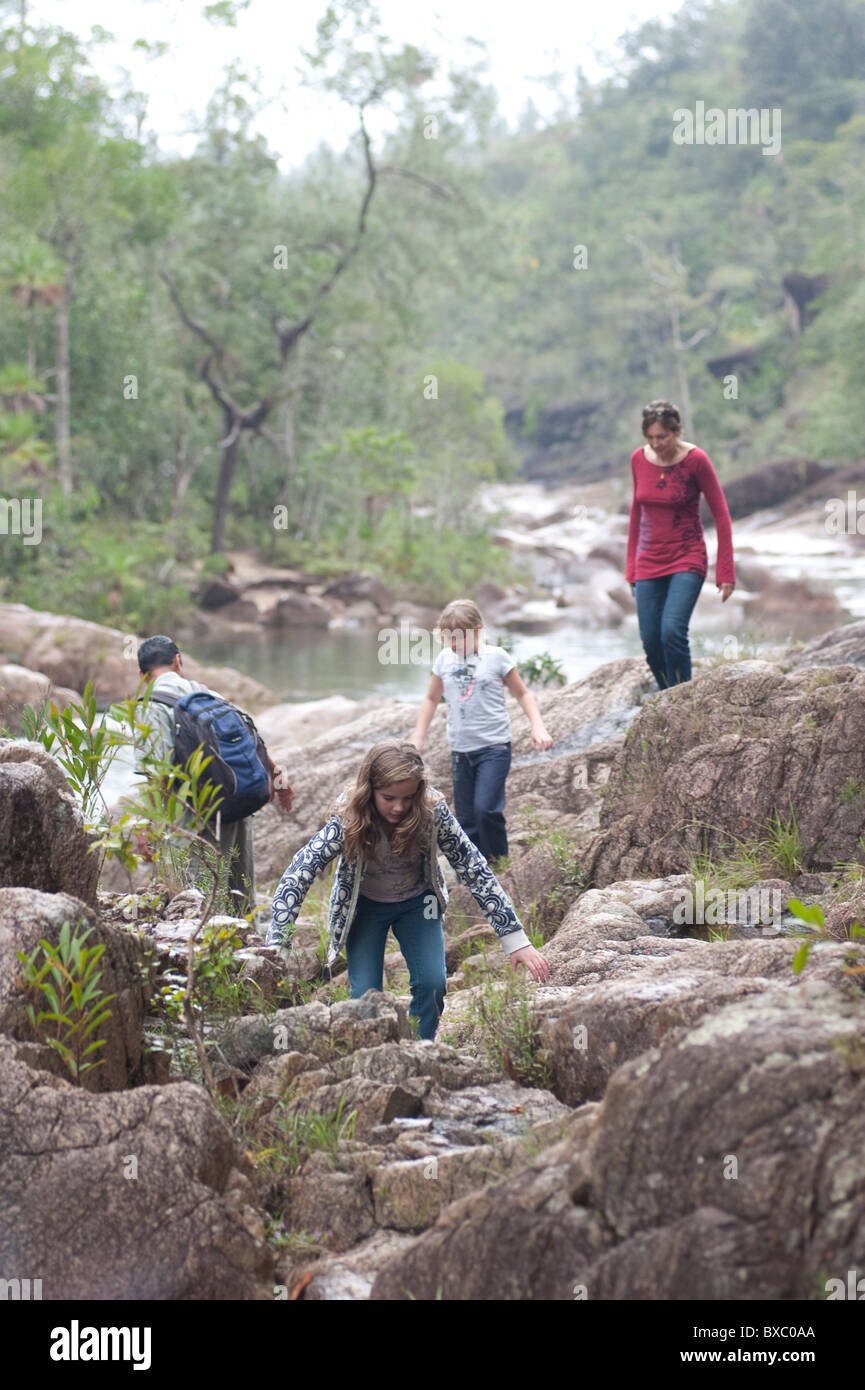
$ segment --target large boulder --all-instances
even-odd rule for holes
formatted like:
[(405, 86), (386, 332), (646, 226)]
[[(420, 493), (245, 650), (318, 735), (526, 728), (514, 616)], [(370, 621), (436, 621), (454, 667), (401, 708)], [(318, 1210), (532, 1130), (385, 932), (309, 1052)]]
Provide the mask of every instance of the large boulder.
[(612, 1074), (602, 1102), (578, 1109), (573, 1130), (524, 1169), (445, 1208), (432, 1228), (381, 1266), (370, 1295), (375, 1299), (593, 1300), (598, 1299), (808, 1299), (826, 1295), (826, 1281), (860, 1265), (865, 1238), (865, 1198), (860, 1157), (865, 1143), (865, 1075), (861, 1059), (862, 1006), (823, 981), (812, 981), (808, 990), (769, 990), (734, 1001), (692, 1024), (678, 1027)]
[[(774, 508), (782, 505), (817, 481), (824, 483), (832, 472), (831, 466), (807, 459), (787, 459), (771, 463), (724, 482), (724, 492), (733, 521), (767, 508)], [(703, 499), (702, 506), (703, 521), (711, 526), (715, 522), (707, 503)]]
[(818, 869), (858, 859), (865, 822), (865, 744), (860, 736), (865, 714), (865, 674), (850, 664), (829, 670), (806, 668), (785, 674), (766, 660), (725, 664), (682, 685), (657, 693), (637, 715), (617, 756), (605, 790), (599, 831), (587, 848), (583, 863), (597, 887), (617, 880), (685, 872), (696, 854), (722, 858), (744, 840), (767, 842), (774, 817), (786, 823), (794, 815), (806, 867)]
[(263, 1059), (273, 1054), (297, 1052), (314, 1056), (325, 1062), (341, 1053), (411, 1037), (406, 1006), (389, 995), (369, 990), (362, 998), (342, 1000), (329, 1007), (318, 1001), (264, 1015), (241, 1016), (220, 1030), (218, 1041), (223, 1056), (233, 1065), (243, 1071), (252, 1070)]
[(265, 620), (268, 626), (276, 629), (299, 628), (311, 628), (326, 629), (332, 620), (332, 611), (328, 604), (322, 599), (316, 596), (297, 592), (280, 597), (269, 611)]
[(196, 595), (200, 608), (209, 611), (214, 611), (236, 602), (240, 597), (240, 591), (226, 579), (219, 577), (213, 577), (202, 582)]
[(378, 1265), (369, 1297), (376, 1300), (545, 1301), (575, 1298), (574, 1287), (584, 1284), (598, 1256), (615, 1243), (600, 1216), (575, 1200), (586, 1188), (585, 1149), (594, 1132), (596, 1106), (588, 1106), (576, 1114), (569, 1137), (543, 1150), (541, 1157), (514, 1174), (462, 1196), (444, 1209), (431, 1229)]
[[(79, 935), (90, 928), (87, 946), (106, 946), (100, 962), (102, 994), (116, 996), (107, 1005), (112, 1015), (87, 1041), (102, 1037), (107, 1045), (98, 1050), (99, 1065), (82, 1076), (82, 1085), (93, 1091), (115, 1091), (155, 1075), (154, 1064), (144, 1050), (142, 1032), (150, 994), (148, 959), (140, 939), (129, 931), (100, 921), (83, 903), (66, 894), (40, 892), (24, 888), (0, 888), (0, 1032), (31, 1046), (37, 1044), (25, 1012), (28, 999), (20, 983), (21, 964), (15, 954), (20, 951), (31, 955), (43, 938), (56, 946), (64, 923), (69, 923)], [(46, 1047), (40, 1055), (40, 1065), (48, 1065), (61, 1076), (71, 1075), (59, 1055)], [(36, 1008), (46, 1007), (44, 999), (37, 1002)]]
[(104, 1300), (265, 1299), (272, 1296), (272, 1257), (265, 1243), (251, 1166), (201, 1088), (185, 1082), (163, 1087), (146, 1086), (120, 1095), (92, 1095), (21, 1061), (15, 1043), (0, 1037), (0, 1263), (4, 1276), (38, 1275), (45, 1301)]
[(31, 670), (13, 663), (0, 664), (0, 732), (4, 728), (17, 737), (23, 732), (22, 715), (26, 705), (38, 711), (48, 697), (61, 710), (80, 697), (76, 691), (55, 685), (44, 673)]
[[(527, 1164), (540, 1146), (558, 1139), (570, 1123), (571, 1111), (547, 1091), (520, 1086), (481, 1061), (459, 1054), (444, 1044), (393, 1038), (393, 1005), (387, 996), (372, 992), (361, 1000), (368, 1024), (383, 1023), (385, 1034), (367, 1031), (368, 1043), (348, 1051), (351, 1040), (344, 1031), (329, 1041), (320, 1026), (324, 1016), (299, 1008), (281, 1028), (289, 1048), (262, 1058), (240, 1098), (245, 1132), (263, 1155), (260, 1170), (269, 1209), (283, 1214), (287, 1248), (278, 1278), (290, 1288), (306, 1274), (305, 1298), (343, 1297), (343, 1275), (350, 1267), (358, 1277), (349, 1281), (357, 1297), (367, 1297), (373, 1265), (377, 1268), (382, 1231), (417, 1232), (430, 1225), (452, 1200)], [(341, 1117), (341, 1137), (319, 1150), (313, 1136)], [(330, 1014), (343, 1024), (351, 1016), (336, 1005)], [(294, 1247), (293, 1234), (305, 1238)]]
[(689, 1025), (729, 1004), (782, 986), (796, 993), (824, 983), (862, 998), (854, 977), (846, 975), (847, 948), (839, 942), (823, 941), (813, 945), (806, 970), (798, 975), (791, 966), (800, 942), (794, 938), (707, 941), (650, 934), (650, 927), (670, 920), (671, 902), (693, 883), (684, 877), (665, 881), (623, 883), (585, 893), (569, 911), (553, 939), (544, 948), (552, 969), (550, 985), (538, 991), (533, 1004), (538, 1040), (550, 1055), (553, 1091), (571, 1106), (602, 1098), (612, 1073), (624, 1062), (657, 1045), (671, 1030)]
[(815, 634), (823, 634), (842, 619), (846, 611), (829, 586), (819, 589), (804, 581), (778, 577), (770, 573), (769, 579), (754, 596), (748, 600), (746, 609), (747, 621), (757, 629), (801, 637), (811, 637)]
[[(330, 730), (349, 723), (381, 707), (381, 697), (373, 696), (358, 700), (353, 700), (341, 695), (334, 695), (323, 699), (305, 702), (284, 702), (272, 706), (256, 717), (256, 726), (270, 749), (296, 750)], [(296, 754), (289, 761), (295, 765), (298, 760)]]
[(95, 904), (100, 859), (90, 851), (91, 841), (84, 830), (81, 810), (59, 765), (40, 743), (0, 740), (0, 887), (15, 886), (39, 889), (47, 893), (66, 892), (88, 904)]
[(672, 1036), (669, 1045), (623, 1067), (611, 1082), (601, 1110), (597, 1147), (593, 1156), (593, 1195), (623, 1243), (599, 1264), (590, 1296), (619, 1297), (810, 1299), (825, 1293), (825, 1280), (860, 1262), (865, 1236), (865, 1204), (861, 1160), (865, 1131), (865, 1076), (861, 1064), (861, 1007), (819, 981), (806, 992), (773, 992), (743, 1000)]
[(834, 667), (844, 665), (865, 666), (865, 620), (859, 620), (827, 631), (786, 655), (781, 664), (782, 670), (798, 670), (804, 667), (819, 666)]
[[(129, 699), (138, 690), (137, 648), (144, 635), (135, 636), (82, 619), (34, 610), (22, 604), (0, 604), (0, 628), (3, 634), (3, 648), (8, 657), (29, 669), (43, 673), (59, 686), (81, 691), (92, 680), (97, 700), (106, 702)], [(264, 685), (230, 668), (206, 666), (184, 652), (184, 672), (189, 678), (202, 682), (252, 712), (274, 702), (275, 697)]]
[(599, 788), (603, 785), (618, 748), (637, 713), (639, 700), (654, 684), (643, 659), (623, 658), (604, 664), (587, 677), (558, 689), (542, 689), (535, 693), (546, 726), (555, 743), (550, 751), (541, 753), (532, 748), (530, 727), (516, 701), (510, 708), (513, 734), (512, 764), (508, 779), (508, 818), (529, 806), (562, 824), (562, 815), (575, 816), (597, 805)]
[(325, 598), (336, 598), (346, 603), (351, 603), (361, 600), (370, 601), (380, 613), (390, 613), (395, 596), (380, 579), (365, 570), (343, 576), (327, 586), (322, 593)]

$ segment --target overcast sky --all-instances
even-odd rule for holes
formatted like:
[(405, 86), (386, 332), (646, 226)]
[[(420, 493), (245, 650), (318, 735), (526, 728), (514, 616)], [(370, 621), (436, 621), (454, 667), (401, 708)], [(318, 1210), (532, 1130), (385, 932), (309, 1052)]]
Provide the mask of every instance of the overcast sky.
[[(199, 122), (224, 66), (236, 58), (246, 71), (260, 70), (264, 90), (275, 103), (257, 122), (285, 169), (298, 161), (323, 139), (340, 147), (355, 128), (350, 112), (342, 120), (334, 97), (318, 104), (294, 79), (300, 48), (313, 44), (316, 23), (327, 8), (323, 0), (254, 0), (234, 28), (210, 24), (202, 17), (203, 0), (30, 0), (31, 22), (58, 24), (86, 38), (97, 24), (117, 38), (93, 61), (101, 76), (112, 83), (121, 67), (131, 72), (136, 87), (149, 95), (146, 128), (157, 131), (162, 149), (189, 153), (196, 138), (182, 133)], [(477, 58), (479, 49), (461, 43), (468, 36), (485, 42), (490, 62), (488, 77), (499, 93), (502, 113), (512, 123), (530, 98), (544, 115), (554, 112), (557, 98), (538, 80), (555, 69), (566, 73), (566, 90), (571, 93), (578, 66), (592, 81), (607, 71), (619, 35), (651, 17), (669, 18), (680, 6), (672, 0), (607, 0), (602, 4), (565, 6), (561, 0), (429, 0), (378, 0), (383, 29), (394, 41), (414, 43), (456, 63)], [(131, 49), (134, 39), (168, 40), (172, 51), (162, 59), (149, 61)]]

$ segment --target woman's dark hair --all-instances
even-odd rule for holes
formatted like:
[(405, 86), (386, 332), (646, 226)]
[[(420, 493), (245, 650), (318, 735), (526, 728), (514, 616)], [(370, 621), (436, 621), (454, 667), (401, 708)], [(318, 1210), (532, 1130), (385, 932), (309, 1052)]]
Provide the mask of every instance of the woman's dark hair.
[(648, 427), (654, 423), (660, 423), (672, 431), (680, 429), (682, 424), (680, 411), (676, 405), (670, 401), (659, 399), (650, 402), (642, 409), (642, 430), (645, 436)]

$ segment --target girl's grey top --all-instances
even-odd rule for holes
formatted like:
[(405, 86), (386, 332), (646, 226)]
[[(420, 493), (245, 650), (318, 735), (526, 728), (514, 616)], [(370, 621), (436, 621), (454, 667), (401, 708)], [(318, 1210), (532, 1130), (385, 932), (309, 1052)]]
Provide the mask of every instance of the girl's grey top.
[(436, 658), (432, 670), (442, 680), (447, 706), (447, 735), (451, 751), (467, 752), (489, 745), (509, 742), (512, 736), (510, 722), (505, 706), (504, 678), (516, 664), (512, 656), (502, 648), (487, 644), (478, 655), (459, 656), (449, 648), (444, 648)]
[(426, 880), (423, 849), (419, 847), (414, 854), (405, 857), (395, 853), (385, 832), (381, 829), (375, 857), (365, 860), (361, 876), (359, 892), (364, 896), (379, 902), (391, 902), (402, 901), (428, 890), (432, 892), (432, 886)]

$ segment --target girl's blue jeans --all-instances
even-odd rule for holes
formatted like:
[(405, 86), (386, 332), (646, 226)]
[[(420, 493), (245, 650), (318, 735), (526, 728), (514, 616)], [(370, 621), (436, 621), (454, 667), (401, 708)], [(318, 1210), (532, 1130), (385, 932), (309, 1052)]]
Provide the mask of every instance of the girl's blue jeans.
[(438, 900), (431, 890), (399, 902), (377, 902), (362, 895), (358, 896), (356, 912), (346, 939), (346, 951), (351, 998), (359, 998), (369, 989), (381, 991), (383, 987), (383, 965), (388, 929), (392, 928), (409, 971), (412, 1002), (410, 1013), (418, 1019), (420, 1038), (434, 1039), (446, 992), (445, 940)]
[(488, 861), (496, 857), (509, 854), (504, 810), (506, 794), (506, 781), (511, 762), (512, 746), (511, 741), (501, 744), (487, 745), (468, 752), (451, 752), (451, 763), (455, 814), (464, 832)]
[(690, 619), (705, 578), (691, 570), (651, 579), (635, 581), (634, 590), (640, 636), (649, 666), (660, 689), (670, 687), (691, 679), (692, 671), (688, 632)]

